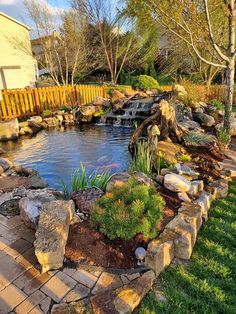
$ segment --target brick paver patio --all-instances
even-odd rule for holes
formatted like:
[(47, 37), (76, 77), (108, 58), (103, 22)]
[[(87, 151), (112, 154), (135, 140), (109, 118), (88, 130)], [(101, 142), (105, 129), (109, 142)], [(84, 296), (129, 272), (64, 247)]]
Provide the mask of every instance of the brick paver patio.
[(64, 267), (64, 269), (57, 271), (53, 271), (43, 274), (40, 273), (40, 267), (35, 256), (33, 243), (35, 239), (34, 231), (26, 227), (21, 220), (20, 216), (8, 217), (0, 215), (0, 314), (14, 313), (21, 314), (42, 314), (49, 313), (54, 304), (67, 302), (68, 303), (84, 299), (84, 298), (98, 294), (102, 292), (116, 289), (139, 277), (140, 273), (130, 274), (121, 274), (109, 273), (105, 270), (97, 267), (82, 267), (76, 268)]

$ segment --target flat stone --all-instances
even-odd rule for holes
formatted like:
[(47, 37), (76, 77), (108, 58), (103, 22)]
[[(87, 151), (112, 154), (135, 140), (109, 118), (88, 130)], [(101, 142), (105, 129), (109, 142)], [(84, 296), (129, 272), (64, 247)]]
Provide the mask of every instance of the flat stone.
[(29, 248), (27, 251), (23, 253), (18, 257), (17, 256), (16, 261), (22, 265), (26, 269), (28, 269), (35, 266), (37, 263), (37, 259), (35, 255), (35, 252), (34, 247)]
[[(57, 304), (53, 305), (51, 312), (51, 314), (67, 314), (71, 313), (86, 314), (93, 314), (97, 313), (93, 312), (91, 304), (89, 300), (85, 299), (80, 301), (70, 303), (70, 304), (65, 303)], [(97, 312), (98, 313), (96, 314), (102, 314), (106, 312)], [(113, 314), (111, 311), (110, 314)]]
[(213, 197), (213, 199), (218, 199), (225, 198), (228, 194), (228, 181), (224, 179), (218, 179), (220, 180), (216, 180), (213, 182), (209, 183), (207, 187), (207, 191), (211, 193)]
[(8, 192), (12, 191), (16, 188), (21, 187), (27, 187), (28, 185), (28, 178), (24, 177), (11, 176), (9, 177), (0, 177), (0, 182), (1, 190), (4, 192)]
[(74, 273), (73, 278), (80, 283), (88, 287), (88, 288), (92, 288), (95, 284), (97, 282), (98, 278), (90, 273), (82, 269), (79, 269)]
[(29, 312), (36, 306), (45, 298), (45, 294), (43, 293), (39, 290), (36, 291), (26, 299), (19, 305), (14, 309), (15, 313), (20, 314), (27, 313)]
[(0, 223), (7, 227), (9, 229), (14, 229), (14, 228), (19, 226), (23, 224), (23, 223), (19, 215), (8, 218), (7, 218), (2, 215), (0, 215)]
[(40, 276), (40, 272), (35, 268), (33, 267), (29, 269), (21, 275), (13, 282), (17, 287), (23, 291), (24, 291), (25, 287), (30, 283), (31, 283), (32, 279), (36, 278), (36, 277)]
[(0, 263), (1, 267), (0, 276), (0, 284), (6, 286), (13, 282), (13, 281), (23, 273), (27, 270), (24, 267), (18, 263), (10, 256), (4, 252), (2, 251), (0, 251)]
[(42, 291), (56, 302), (60, 302), (70, 290), (76, 286), (77, 282), (64, 273), (60, 271), (57, 274), (52, 277), (42, 286), (41, 291)]
[(15, 286), (12, 284), (10, 285), (0, 292), (0, 313), (5, 314), (9, 313), (11, 311), (19, 304), (24, 301), (27, 297), (24, 293)]
[(192, 196), (196, 196), (199, 192), (203, 191), (204, 187), (204, 182), (201, 180), (193, 180), (195, 181), (191, 181), (191, 186), (188, 192), (188, 194)]
[(27, 241), (23, 239), (18, 239), (20, 240), (17, 240), (11, 244), (4, 250), (6, 253), (14, 258), (18, 257), (20, 255), (26, 251), (31, 247), (32, 247), (32, 244)]
[(47, 187), (48, 185), (47, 181), (38, 175), (33, 175), (29, 177), (28, 178), (28, 188), (35, 189), (43, 189)]
[(178, 210), (178, 214), (179, 212), (180, 217), (184, 218), (188, 217), (196, 219), (194, 223), (197, 229), (198, 232), (202, 224), (202, 211), (200, 206), (196, 204), (190, 203), (183, 203), (181, 207)]
[(90, 292), (90, 289), (81, 284), (77, 284), (63, 299), (64, 302), (68, 303), (72, 302), (77, 301), (86, 297), (87, 297)]
[(236, 162), (230, 159), (226, 159), (221, 162), (218, 162), (218, 164), (222, 170), (224, 170), (228, 171), (231, 177), (236, 177)]
[(7, 246), (9, 246), (11, 242), (4, 238), (5, 237), (0, 236), (0, 250), (4, 250)]
[(92, 294), (96, 294), (105, 292), (106, 291), (113, 290), (122, 286), (123, 284), (123, 283), (118, 275), (111, 274), (104, 271), (98, 280), (93, 290), (92, 289)]
[(152, 285), (155, 278), (155, 275), (153, 271), (148, 271), (137, 279), (122, 287), (112, 291), (106, 292), (102, 294), (97, 295), (91, 298), (91, 301), (94, 313), (101, 313), (106, 314), (110, 313), (115, 314), (132, 313), (133, 310), (138, 306), (142, 299), (151, 288)]

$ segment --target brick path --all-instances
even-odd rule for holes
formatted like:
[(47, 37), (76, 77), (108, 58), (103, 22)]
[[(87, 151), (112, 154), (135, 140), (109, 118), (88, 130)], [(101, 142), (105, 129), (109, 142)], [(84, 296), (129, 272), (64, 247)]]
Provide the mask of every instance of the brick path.
[(19, 216), (11, 217), (6, 217), (0, 214), (0, 314), (14, 313), (23, 314), (35, 314), (50, 313), (52, 306), (56, 303), (68, 303), (86, 298), (87, 297), (118, 288), (136, 279), (141, 275), (139, 273), (129, 274), (120, 274), (108, 273), (103, 269), (96, 267), (79, 268), (75, 269), (67, 267), (59, 271), (53, 271), (43, 274), (40, 273), (40, 267), (35, 256), (34, 251), (33, 243), (35, 239), (34, 232), (26, 227), (21, 220)]

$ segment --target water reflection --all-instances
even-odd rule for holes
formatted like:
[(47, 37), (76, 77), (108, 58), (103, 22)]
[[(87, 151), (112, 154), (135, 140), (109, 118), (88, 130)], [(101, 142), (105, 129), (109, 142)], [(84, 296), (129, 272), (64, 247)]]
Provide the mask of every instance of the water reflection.
[(42, 131), (32, 138), (24, 137), (20, 138), (19, 140), (0, 144), (0, 147), (7, 151), (6, 156), (15, 162), (27, 167), (31, 167), (39, 171), (40, 175), (46, 179), (51, 187), (59, 188), (61, 179), (69, 183), (72, 171), (76, 168), (83, 162), (90, 172), (94, 170), (98, 167), (102, 169), (110, 169), (111, 173), (126, 170), (128, 165), (130, 156), (128, 150), (128, 142), (134, 130), (127, 128), (119, 128), (107, 126), (82, 126), (80, 127), (75, 127), (55, 129), (48, 131)]

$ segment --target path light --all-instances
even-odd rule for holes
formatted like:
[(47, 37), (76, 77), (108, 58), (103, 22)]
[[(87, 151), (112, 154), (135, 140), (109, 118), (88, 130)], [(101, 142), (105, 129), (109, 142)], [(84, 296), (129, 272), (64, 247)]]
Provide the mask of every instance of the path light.
[(146, 250), (142, 247), (138, 247), (135, 251), (135, 255), (137, 259), (137, 264), (138, 266), (142, 266), (144, 264), (144, 260), (146, 256)]

